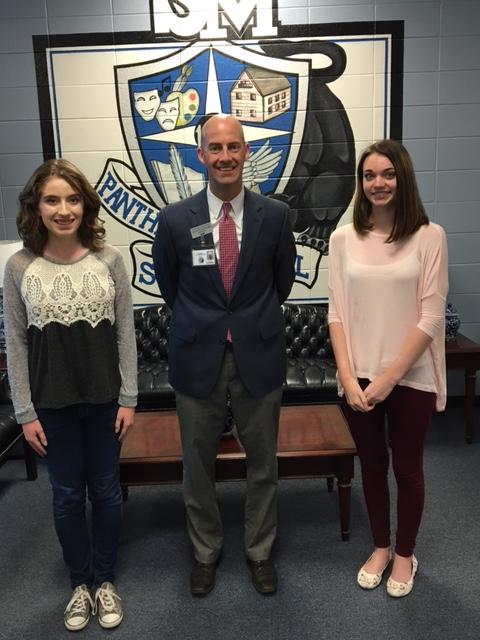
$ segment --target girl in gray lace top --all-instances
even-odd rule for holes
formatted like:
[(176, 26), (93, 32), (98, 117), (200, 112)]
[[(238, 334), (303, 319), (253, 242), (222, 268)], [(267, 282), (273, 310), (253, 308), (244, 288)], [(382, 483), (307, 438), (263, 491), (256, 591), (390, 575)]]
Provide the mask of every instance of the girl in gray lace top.
[[(82, 173), (67, 160), (50, 160), (37, 169), (21, 193), (17, 225), (25, 247), (10, 258), (5, 271), (4, 290), (8, 370), (15, 412), (26, 439), (40, 456), (45, 456), (54, 495), (54, 517), (56, 529), (70, 574), (73, 593), (64, 614), (65, 625), (70, 631), (85, 628), (95, 610), (102, 627), (116, 627), (124, 616), (113, 582), (121, 516), (121, 494), (119, 482), (119, 457), (121, 441), (133, 423), (137, 392), (136, 353), (130, 283), (119, 251), (103, 242), (104, 231), (98, 217), (101, 201)], [(85, 498), (87, 486), (92, 508), (92, 544), (85, 517)]]

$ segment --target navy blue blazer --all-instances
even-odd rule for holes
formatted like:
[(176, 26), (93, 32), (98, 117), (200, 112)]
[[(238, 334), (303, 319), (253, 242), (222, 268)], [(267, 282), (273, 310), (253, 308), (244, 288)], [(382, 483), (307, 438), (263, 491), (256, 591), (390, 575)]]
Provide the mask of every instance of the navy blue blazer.
[[(160, 212), (158, 228), (152, 252), (156, 276), (163, 298), (172, 311), (168, 349), (170, 384), (179, 392), (199, 398), (208, 396), (217, 382), (224, 354), (227, 327), (231, 332), (234, 357), (241, 380), (252, 396), (260, 397), (281, 386), (286, 374), (285, 325), (281, 305), (289, 295), (293, 283), (296, 251), (289, 216), (289, 208), (283, 203), (245, 190), (242, 243), (230, 301), (226, 295), (217, 263), (210, 266), (192, 267), (192, 238), (191, 229), (210, 221), (206, 189), (191, 197), (167, 206)], [(213, 245), (213, 238), (211, 234), (205, 238)]]

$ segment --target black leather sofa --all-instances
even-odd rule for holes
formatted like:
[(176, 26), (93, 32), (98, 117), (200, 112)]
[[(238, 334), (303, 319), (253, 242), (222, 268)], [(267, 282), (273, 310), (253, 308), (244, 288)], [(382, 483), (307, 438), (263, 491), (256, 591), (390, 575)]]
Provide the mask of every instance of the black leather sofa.
[[(287, 372), (282, 404), (305, 404), (338, 402), (336, 387), (336, 367), (329, 338), (327, 320), (327, 307), (323, 304), (304, 304), (298, 305), (288, 303), (283, 306), (286, 330), (287, 358)], [(161, 304), (153, 306), (135, 309), (134, 313), (138, 355), (138, 380), (139, 390), (138, 411), (144, 411), (174, 408), (175, 404), (174, 392), (168, 381), (167, 343), (170, 312), (166, 305)]]
[(6, 372), (0, 372), (0, 465), (4, 463), (9, 456), (11, 456), (17, 442), (21, 441), (25, 460), (27, 480), (35, 480), (37, 477), (36, 455), (32, 448), (24, 440), (21, 428), (16, 422), (13, 409), (11, 402), (7, 374)]
[[(283, 404), (310, 404), (339, 402), (336, 390), (336, 367), (328, 333), (326, 304), (284, 304), (283, 309), (285, 320), (287, 360), (287, 373), (284, 387)], [(149, 411), (175, 408), (175, 398), (173, 390), (168, 381), (167, 343), (170, 312), (165, 304), (135, 309), (134, 314), (138, 356), (138, 384), (139, 388), (138, 411)], [(22, 439), (28, 480), (37, 478), (36, 455), (23, 439), (21, 429), (15, 420), (6, 371), (0, 374), (0, 465), (11, 455), (14, 445)]]

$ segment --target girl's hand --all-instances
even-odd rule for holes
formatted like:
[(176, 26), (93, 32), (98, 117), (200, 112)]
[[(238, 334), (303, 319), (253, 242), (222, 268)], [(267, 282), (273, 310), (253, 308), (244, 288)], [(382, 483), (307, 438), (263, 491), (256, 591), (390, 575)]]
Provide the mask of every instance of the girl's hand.
[(134, 420), (135, 409), (132, 407), (126, 407), (120, 406), (117, 413), (115, 425), (115, 432), (118, 436), (119, 441), (123, 441), (129, 429), (133, 426)]
[(46, 448), (48, 443), (40, 421), (37, 419), (30, 422), (22, 424), (22, 428), (25, 439), (38, 455), (44, 457), (47, 452)]
[(374, 408), (368, 404), (367, 399), (357, 380), (352, 377), (347, 380), (343, 385), (345, 394), (346, 401), (351, 408), (356, 411), (367, 412)]
[(369, 406), (372, 407), (386, 399), (393, 389), (395, 385), (395, 383), (389, 376), (384, 373), (382, 373), (367, 386), (364, 393)]

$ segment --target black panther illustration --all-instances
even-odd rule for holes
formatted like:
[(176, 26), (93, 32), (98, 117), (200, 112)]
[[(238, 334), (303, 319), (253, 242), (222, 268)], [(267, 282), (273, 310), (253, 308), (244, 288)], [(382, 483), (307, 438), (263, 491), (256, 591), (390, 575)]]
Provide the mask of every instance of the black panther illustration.
[(355, 190), (355, 147), (352, 129), (342, 102), (327, 85), (342, 75), (346, 66), (346, 55), (344, 49), (335, 43), (323, 41), (311, 41), (306, 49), (305, 42), (292, 42), (284, 40), (259, 41), (263, 50), (268, 56), (277, 57), (281, 53), (282, 58), (309, 53), (321, 53), (331, 58), (331, 65), (322, 69), (310, 68), (309, 89), (305, 127), (300, 150), (291, 175), (282, 194), (270, 194), (275, 198), (288, 202), (292, 212), (292, 223), (294, 231), (299, 233), (297, 242), (315, 248), (323, 255), (328, 255), (329, 238), (349, 204)]

